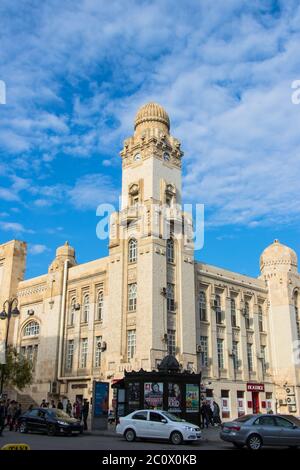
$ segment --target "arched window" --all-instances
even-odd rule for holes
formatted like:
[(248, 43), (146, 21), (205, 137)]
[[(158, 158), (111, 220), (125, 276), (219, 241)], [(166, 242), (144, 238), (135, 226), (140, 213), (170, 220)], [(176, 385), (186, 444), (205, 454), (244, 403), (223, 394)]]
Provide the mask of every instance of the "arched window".
[(85, 294), (83, 300), (83, 313), (82, 320), (84, 323), (88, 323), (89, 315), (89, 294)]
[(100, 322), (103, 318), (103, 291), (99, 291), (98, 293), (97, 302), (97, 320), (100, 320)]
[(30, 321), (25, 327), (23, 336), (35, 336), (39, 334), (39, 323), (38, 323), (35, 321)]
[(167, 242), (167, 262), (172, 263), (174, 263), (175, 258), (174, 249), (174, 243), (173, 239), (168, 239)]
[(129, 241), (128, 246), (128, 259), (129, 263), (133, 263), (137, 261), (137, 240), (133, 238)]
[(202, 291), (202, 289), (199, 293), (199, 307), (200, 321), (207, 321), (207, 309), (206, 296), (205, 291)]
[(75, 311), (76, 299), (74, 296), (71, 300), (70, 309), (69, 321), (69, 325), (72, 326), (74, 325), (75, 315)]

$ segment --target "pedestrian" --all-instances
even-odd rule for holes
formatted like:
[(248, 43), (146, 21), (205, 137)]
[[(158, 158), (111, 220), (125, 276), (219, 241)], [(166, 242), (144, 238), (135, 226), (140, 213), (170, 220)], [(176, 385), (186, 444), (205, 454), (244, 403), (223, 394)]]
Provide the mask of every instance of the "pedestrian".
[(82, 414), (84, 425), (84, 430), (86, 430), (88, 429), (87, 424), (87, 420), (89, 412), (89, 403), (87, 399), (85, 398), (83, 403), (82, 410)]
[(220, 408), (216, 401), (213, 401), (213, 421), (217, 426), (221, 425), (220, 412)]
[(20, 418), (22, 414), (22, 407), (21, 403), (19, 403), (16, 410), (14, 417), (14, 427), (15, 431), (18, 431), (20, 426)]
[(66, 408), (66, 412), (71, 418), (72, 414), (72, 405), (69, 399), (67, 402)]
[(74, 412), (74, 417), (77, 419), (81, 420), (81, 411), (82, 413), (81, 403), (79, 399), (76, 399), (76, 400), (73, 406)]
[(5, 426), (5, 414), (6, 412), (5, 407), (5, 403), (2, 399), (0, 402), (0, 436), (2, 436), (3, 430)]
[(56, 408), (56, 406), (54, 400), (51, 400), (51, 404), (50, 407), (52, 408)]
[(11, 401), (9, 400), (7, 405), (6, 414), (6, 426), (10, 429), (13, 414), (13, 410), (14, 402), (12, 399)]
[(58, 409), (63, 410), (63, 404), (61, 400), (59, 400), (57, 406)]
[(47, 404), (45, 399), (43, 399), (41, 404), (40, 407), (43, 408), (47, 408)]
[(208, 413), (209, 406), (206, 401), (203, 401), (203, 402), (200, 409), (201, 417), (201, 427), (204, 428), (204, 427), (208, 428), (210, 420), (209, 417), (209, 411)]
[(15, 401), (13, 401), (13, 404), (11, 410), (11, 417), (9, 425), (9, 430), (12, 431), (13, 431), (15, 427), (16, 417), (18, 407), (18, 403)]

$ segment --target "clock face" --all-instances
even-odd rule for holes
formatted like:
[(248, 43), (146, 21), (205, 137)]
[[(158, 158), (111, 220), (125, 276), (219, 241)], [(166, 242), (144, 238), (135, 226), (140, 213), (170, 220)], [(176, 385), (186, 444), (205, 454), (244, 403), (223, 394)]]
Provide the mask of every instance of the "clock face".
[(166, 151), (163, 156), (164, 160), (165, 161), (169, 161), (170, 160), (170, 156)]
[(134, 161), (140, 161), (141, 160), (141, 156), (138, 152), (134, 157)]

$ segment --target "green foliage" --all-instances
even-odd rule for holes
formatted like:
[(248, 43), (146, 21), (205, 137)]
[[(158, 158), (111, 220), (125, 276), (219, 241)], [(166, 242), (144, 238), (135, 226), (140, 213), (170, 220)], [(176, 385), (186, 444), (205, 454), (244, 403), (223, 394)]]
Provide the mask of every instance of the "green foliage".
[(1, 366), (1, 373), (4, 373), (4, 386), (15, 386), (21, 390), (32, 382), (32, 378), (33, 366), (31, 361), (30, 361), (16, 350), (15, 348), (9, 347), (7, 352), (6, 359), (6, 364)]

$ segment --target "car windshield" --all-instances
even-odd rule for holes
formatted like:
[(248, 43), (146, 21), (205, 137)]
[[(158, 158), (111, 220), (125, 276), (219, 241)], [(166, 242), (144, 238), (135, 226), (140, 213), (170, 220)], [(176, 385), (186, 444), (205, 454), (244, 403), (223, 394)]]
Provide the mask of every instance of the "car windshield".
[(162, 414), (166, 416), (169, 420), (177, 422), (181, 422), (184, 421), (184, 420), (173, 414), (168, 412), (163, 412)]
[(242, 416), (234, 420), (234, 421), (243, 423), (244, 422), (245, 422), (249, 420), (254, 416), (252, 415), (246, 415)]
[(70, 418), (70, 416), (62, 410), (58, 409), (52, 409), (47, 412), (52, 416), (59, 418), (68, 419)]

